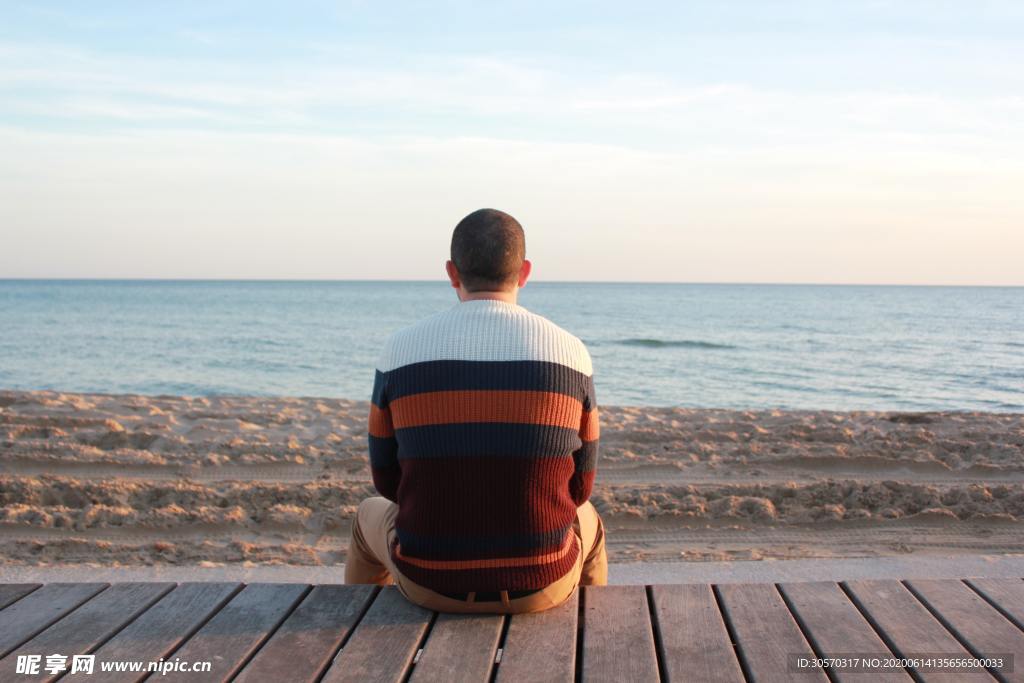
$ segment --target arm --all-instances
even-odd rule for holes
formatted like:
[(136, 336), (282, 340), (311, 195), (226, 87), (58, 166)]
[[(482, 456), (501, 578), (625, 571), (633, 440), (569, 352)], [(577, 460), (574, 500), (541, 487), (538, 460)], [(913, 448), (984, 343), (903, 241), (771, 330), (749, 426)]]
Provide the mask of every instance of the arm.
[(581, 505), (589, 499), (596, 472), (596, 462), (599, 444), (599, 422), (598, 411), (594, 389), (593, 376), (589, 375), (586, 380), (583, 390), (583, 410), (580, 423), (579, 434), (582, 444), (580, 448), (573, 453), (575, 469), (570, 482), (570, 494), (577, 506)]
[(374, 485), (380, 494), (390, 500), (397, 503), (397, 494), (401, 473), (398, 457), (398, 445), (394, 432), (386, 391), (386, 375), (379, 370), (376, 370), (369, 417), (369, 451), (371, 470)]

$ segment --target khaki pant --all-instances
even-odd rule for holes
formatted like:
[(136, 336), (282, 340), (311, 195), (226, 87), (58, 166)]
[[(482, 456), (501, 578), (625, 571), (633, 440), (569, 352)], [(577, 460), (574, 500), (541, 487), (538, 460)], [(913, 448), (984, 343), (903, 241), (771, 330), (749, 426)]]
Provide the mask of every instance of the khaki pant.
[(578, 508), (573, 528), (581, 548), (574, 568), (563, 577), (537, 592), (520, 598), (510, 599), (505, 591), (501, 591), (502, 601), (480, 602), (464, 601), (446, 597), (413, 582), (398, 571), (390, 556), (389, 549), (396, 534), (395, 521), (399, 509), (396, 504), (382, 497), (373, 497), (361, 501), (353, 525), (345, 571), (345, 583), (353, 584), (395, 585), (408, 600), (425, 608), (441, 612), (470, 613), (521, 613), (542, 611), (559, 605), (569, 598), (578, 585), (607, 585), (607, 562), (603, 521), (589, 501)]

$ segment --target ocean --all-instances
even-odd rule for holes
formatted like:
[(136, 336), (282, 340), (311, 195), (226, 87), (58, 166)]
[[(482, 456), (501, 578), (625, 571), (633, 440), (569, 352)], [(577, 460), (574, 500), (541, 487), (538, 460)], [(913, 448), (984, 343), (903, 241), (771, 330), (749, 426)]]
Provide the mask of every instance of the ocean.
[[(594, 362), (598, 404), (756, 409), (980, 410), (1002, 412), (1024, 412), (1024, 288), (528, 282), (517, 303), (554, 321), (586, 342)], [(391, 332), (459, 302), (447, 282), (324, 281), (82, 281), (0, 280), (0, 388), (85, 392), (200, 395), (282, 395), (369, 399), (375, 363), (382, 343)]]

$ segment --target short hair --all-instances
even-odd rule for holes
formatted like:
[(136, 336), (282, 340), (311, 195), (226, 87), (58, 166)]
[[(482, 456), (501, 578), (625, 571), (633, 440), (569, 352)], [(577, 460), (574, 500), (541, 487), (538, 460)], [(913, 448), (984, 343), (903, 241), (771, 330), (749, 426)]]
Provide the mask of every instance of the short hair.
[(470, 292), (485, 290), (501, 290), (510, 288), (516, 282), (525, 257), (525, 236), (522, 226), (510, 215), (494, 209), (485, 208), (472, 212), (460, 221), (454, 229), (451, 244), (451, 259), (466, 290)]

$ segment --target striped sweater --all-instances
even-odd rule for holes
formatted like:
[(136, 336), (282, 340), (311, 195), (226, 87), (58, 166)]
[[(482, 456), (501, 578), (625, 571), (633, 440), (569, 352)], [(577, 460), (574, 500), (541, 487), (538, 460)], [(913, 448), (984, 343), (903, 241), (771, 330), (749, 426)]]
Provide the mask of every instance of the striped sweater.
[(577, 507), (589, 498), (594, 480), (599, 431), (590, 354), (580, 340), (548, 320), (516, 304), (487, 299), (467, 300), (393, 334), (386, 342), (376, 368), (369, 421), (369, 455), (374, 485), (382, 495), (398, 504), (397, 537), (390, 554), (401, 573), (423, 587), (442, 592), (521, 590), (545, 587), (572, 570), (580, 550), (572, 529)]

